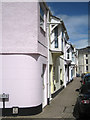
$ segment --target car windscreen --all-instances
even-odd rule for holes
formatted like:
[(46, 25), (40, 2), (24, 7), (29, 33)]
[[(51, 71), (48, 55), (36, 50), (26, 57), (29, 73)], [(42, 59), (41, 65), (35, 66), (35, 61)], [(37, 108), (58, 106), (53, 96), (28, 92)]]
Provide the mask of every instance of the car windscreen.
[(80, 89), (80, 93), (84, 94), (88, 94), (86, 93), (90, 94), (90, 83), (88, 84), (82, 85), (82, 87)]
[(90, 83), (90, 76), (88, 76), (84, 78), (85, 83)]

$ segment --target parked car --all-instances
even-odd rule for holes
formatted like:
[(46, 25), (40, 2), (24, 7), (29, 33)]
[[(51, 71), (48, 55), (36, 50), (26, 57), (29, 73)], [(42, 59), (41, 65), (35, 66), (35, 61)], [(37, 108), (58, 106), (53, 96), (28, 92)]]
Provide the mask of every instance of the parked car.
[(82, 80), (85, 75), (85, 73), (82, 73), (81, 76)]
[(78, 97), (75, 105), (74, 108), (73, 112), (73, 116), (76, 117), (77, 120), (84, 117), (89, 116), (89, 118), (90, 118), (89, 114), (90, 116), (90, 83), (85, 83), (87, 84), (82, 85), (80, 89), (76, 89), (77, 92), (79, 92), (79, 96)]
[(90, 83), (90, 73), (88, 73), (82, 76), (82, 80), (81, 81), (80, 80), (81, 84)]
[(76, 77), (80, 77), (80, 74), (76, 73)]

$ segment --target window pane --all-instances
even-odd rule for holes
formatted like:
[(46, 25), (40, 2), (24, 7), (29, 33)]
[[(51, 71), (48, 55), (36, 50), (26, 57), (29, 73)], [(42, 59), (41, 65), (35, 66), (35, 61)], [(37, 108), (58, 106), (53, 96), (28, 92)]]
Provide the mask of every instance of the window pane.
[(67, 54), (67, 59), (69, 59), (69, 54)]
[(44, 22), (42, 18), (40, 16), (40, 27), (44, 28)]
[(44, 11), (40, 5), (40, 27), (44, 29)]
[(62, 40), (64, 36), (64, 35), (63, 31), (62, 34)]
[(88, 66), (86, 66), (86, 71), (88, 71)]
[(88, 59), (86, 59), (86, 64), (88, 64)]
[(40, 5), (40, 14), (43, 19), (44, 19), (44, 12), (42, 8), (41, 7)]
[(56, 27), (54, 31), (55, 44), (55, 48), (58, 48), (58, 28)]
[(69, 59), (69, 48), (67, 51), (67, 59)]
[(67, 53), (69, 53), (69, 49), (68, 48)]
[(88, 54), (86, 54), (86, 57), (88, 57)]
[(61, 42), (62, 46), (62, 51), (63, 49), (63, 42), (64, 36), (64, 32), (62, 30), (62, 44)]

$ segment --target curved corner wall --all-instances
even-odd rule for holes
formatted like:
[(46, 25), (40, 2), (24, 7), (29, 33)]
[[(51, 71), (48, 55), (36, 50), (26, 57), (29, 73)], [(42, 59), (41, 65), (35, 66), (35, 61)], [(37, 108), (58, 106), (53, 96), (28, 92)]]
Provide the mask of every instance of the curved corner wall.
[[(17, 107), (19, 108), (18, 115), (31, 115), (39, 113), (42, 111), (42, 99), (43, 101), (42, 95), (43, 97), (42, 88), (43, 90), (42, 84), (42, 80), (41, 76), (42, 70), (42, 64), (40, 56), (21, 55), (2, 55), (2, 69), (0, 69), (1, 72), (2, 70), (2, 92), (8, 94), (9, 94), (9, 102), (8, 100), (5, 104), (5, 110), (4, 108), (2, 109), (3, 115), (12, 115), (13, 107)], [(2, 108), (2, 105), (0, 104), (1, 105), (0, 108)]]

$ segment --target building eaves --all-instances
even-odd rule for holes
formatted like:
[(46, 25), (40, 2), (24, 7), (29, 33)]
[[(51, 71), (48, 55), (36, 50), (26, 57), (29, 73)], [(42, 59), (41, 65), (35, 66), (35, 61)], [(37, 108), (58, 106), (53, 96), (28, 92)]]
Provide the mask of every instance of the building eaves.
[(67, 31), (67, 30), (63, 21), (63, 20), (56, 16), (52, 15), (50, 16), (53, 17), (59, 20), (60, 20), (61, 23), (64, 29), (64, 30), (65, 33), (68, 41), (69, 37)]
[(83, 53), (81, 54), (86, 53), (90, 53), (90, 46), (87, 46), (87, 47), (79, 49), (77, 49), (79, 53)]
[(87, 46), (87, 47), (79, 49), (77, 50), (81, 50), (90, 49), (90, 46)]
[(43, 2), (43, 3), (48, 11), (49, 11), (50, 15), (52, 15), (52, 14), (46, 2), (44, 1), (46, 0), (41, 0), (38, 2)]
[(53, 17), (61, 21), (61, 19), (60, 18), (53, 15), (50, 16)]

